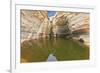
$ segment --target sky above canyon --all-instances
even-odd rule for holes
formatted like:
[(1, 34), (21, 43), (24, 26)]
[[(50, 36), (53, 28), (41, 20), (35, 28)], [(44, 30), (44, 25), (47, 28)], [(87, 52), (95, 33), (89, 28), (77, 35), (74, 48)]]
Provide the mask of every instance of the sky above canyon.
[(48, 15), (49, 17), (54, 16), (56, 12), (54, 11), (48, 11)]

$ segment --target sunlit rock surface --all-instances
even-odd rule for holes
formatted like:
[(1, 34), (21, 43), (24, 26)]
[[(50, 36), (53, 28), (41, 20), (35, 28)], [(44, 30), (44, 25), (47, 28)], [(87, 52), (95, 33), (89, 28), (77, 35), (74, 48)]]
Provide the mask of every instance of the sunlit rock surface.
[[(34, 62), (54, 61), (58, 61), (73, 60), (85, 60), (89, 59), (89, 25), (90, 24), (89, 21), (90, 21), (89, 17), (89, 13), (75, 12), (66, 12), (58, 11), (54, 16), (50, 16), (48, 15), (48, 11), (37, 10), (21, 10), (21, 14), (20, 12), (21, 17), (20, 21), (21, 25), (21, 63)], [(67, 39), (70, 38), (72, 39)], [(88, 46), (85, 46), (86, 45)]]
[(30, 39), (34, 38), (32, 39), (39, 38), (38, 35), (42, 36), (41, 37), (47, 34), (48, 32), (48, 30), (49, 26), (48, 28), (49, 20), (47, 15), (47, 11), (41, 11), (37, 10), (39, 11), (31, 10), (21, 10), (21, 41), (28, 39)]
[[(77, 38), (78, 39), (82, 38), (84, 41), (85, 42), (89, 42), (89, 17), (89, 13), (75, 12), (56, 12), (56, 13), (53, 19), (52, 20), (53, 30), (54, 34), (58, 34), (59, 35), (66, 34), (63, 36), (67, 35), (65, 36), (70, 35), (72, 36), (73, 35), (73, 38)], [(77, 37), (73, 34), (76, 34), (78, 37)], [(86, 37), (87, 35), (88, 37)]]
[(38, 11), (34, 10), (21, 10), (21, 42), (25, 41), (23, 40), (32, 39), (37, 39), (43, 37), (48, 37), (51, 33), (52, 31), (53, 36), (56, 37), (66, 37), (70, 36), (74, 38), (75, 40), (77, 37), (78, 41), (80, 38), (84, 40), (85, 43), (85, 41), (89, 42), (89, 37), (85, 37), (88, 36), (89, 36), (89, 13), (75, 12), (64, 12), (60, 11), (56, 12), (57, 13), (53, 16), (50, 16), (49, 18), (48, 13), (47, 11), (36, 10)]
[(68, 35), (71, 34), (71, 31), (69, 27), (69, 20), (66, 13), (64, 12), (56, 12), (56, 13), (52, 21), (53, 29), (53, 31), (57, 38), (58, 37), (63, 37)]
[[(76, 12), (78, 13), (74, 12), (57, 12), (53, 19), (53, 23), (54, 29), (56, 29), (56, 26), (64, 26), (66, 25), (66, 29), (68, 29), (73, 32), (75, 31), (78, 32), (76, 31), (85, 32), (89, 32), (89, 14), (87, 13), (82, 13)], [(55, 32), (57, 30), (53, 31)], [(60, 28), (61, 27), (59, 27), (59, 28)], [(64, 29), (65, 29), (65, 28), (64, 27)]]

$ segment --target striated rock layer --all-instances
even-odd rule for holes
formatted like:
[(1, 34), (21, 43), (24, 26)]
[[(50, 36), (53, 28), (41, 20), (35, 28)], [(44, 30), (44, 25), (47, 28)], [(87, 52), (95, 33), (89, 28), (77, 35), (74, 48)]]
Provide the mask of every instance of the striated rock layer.
[(47, 11), (43, 11), (37, 10), (38, 11), (34, 10), (21, 10), (21, 38), (22, 42), (25, 38), (25, 40), (28, 39), (32, 39), (39, 38), (38, 35), (42, 37), (47, 34), (48, 34), (48, 30), (49, 26), (48, 28), (49, 20), (47, 15)]
[[(80, 39), (80, 38), (84, 40), (85, 42), (85, 39), (88, 43), (89, 42), (89, 13), (75, 12), (69, 12), (57, 11), (55, 15), (54, 16), (50, 16), (49, 18), (48, 13), (47, 11), (39, 10), (21, 10), (21, 14), (20, 12), (21, 16), (21, 41), (23, 42), (24, 40), (31, 39), (37, 39), (43, 37), (47, 37), (51, 34), (53, 34), (53, 36), (58, 37), (73, 37), (74, 39), (78, 38), (76, 39)], [(88, 37), (86, 37), (87, 35)]]
[[(56, 12), (56, 14), (53, 19), (53, 23), (54, 29), (56, 29), (59, 25), (59, 29), (61, 25), (61, 27), (66, 25), (66, 28), (63, 28), (67, 30), (67, 29), (71, 31), (72, 32), (78, 32), (76, 31), (81, 32), (89, 32), (89, 13), (75, 12)], [(53, 30), (55, 31), (53, 32), (57, 32), (57, 30)]]
[(89, 44), (89, 13), (75, 12), (63, 12), (59, 11), (58, 13), (57, 11), (55, 15), (52, 19), (53, 30), (54, 34), (58, 34), (55, 36), (59, 35), (58, 36), (60, 35), (64, 36), (67, 35), (65, 36), (70, 36), (74, 38), (77, 38), (79, 41), (79, 39), (83, 39), (85, 43), (86, 41), (86, 44)]

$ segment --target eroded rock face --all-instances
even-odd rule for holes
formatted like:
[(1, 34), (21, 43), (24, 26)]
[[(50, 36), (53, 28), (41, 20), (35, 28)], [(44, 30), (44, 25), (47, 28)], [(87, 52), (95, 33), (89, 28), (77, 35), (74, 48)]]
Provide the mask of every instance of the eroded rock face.
[[(58, 37), (66, 36), (64, 37), (72, 35), (74, 33), (88, 33), (89, 31), (89, 13), (75, 12), (64, 12), (60, 11), (56, 12), (56, 14), (54, 16), (48, 17), (48, 12), (46, 11), (36, 10), (38, 11), (34, 10), (21, 10), (21, 38), (22, 42), (25, 38), (25, 40), (28, 39), (34, 39), (42, 37), (47, 37), (49, 33), (50, 34), (52, 31), (54, 36), (60, 36)], [(79, 36), (83, 37), (80, 35), (79, 35)]]
[(26, 39), (33, 38), (37, 38), (37, 35), (41, 35), (42, 36), (48, 33), (48, 29), (47, 31), (48, 27), (49, 21), (47, 14), (47, 11), (41, 11), (37, 10), (39, 11), (33, 10), (21, 10), (21, 40)]
[[(71, 32), (74, 32), (74, 31), (77, 32), (77, 31), (80, 31), (80, 32), (89, 32), (89, 14), (88, 13), (80, 13), (80, 12), (57, 12), (53, 19), (54, 32), (57, 32), (59, 30), (59, 28), (64, 28), (63, 30), (66, 28), (67, 30), (71, 30)], [(60, 27), (60, 26), (62, 26)], [(55, 29), (57, 29), (55, 30)], [(66, 25), (66, 26), (65, 25)], [(58, 27), (59, 26), (59, 27)]]
[(67, 16), (67, 13), (65, 12), (56, 12), (56, 14), (53, 19), (52, 23), (53, 27), (53, 31), (55, 35), (56, 34), (59, 36), (65, 36), (71, 34), (71, 32), (69, 26), (69, 20)]
[(77, 31), (84, 32), (89, 32), (89, 14), (87, 13), (79, 13), (71, 18), (70, 26), (72, 31), (76, 31), (77, 33)]

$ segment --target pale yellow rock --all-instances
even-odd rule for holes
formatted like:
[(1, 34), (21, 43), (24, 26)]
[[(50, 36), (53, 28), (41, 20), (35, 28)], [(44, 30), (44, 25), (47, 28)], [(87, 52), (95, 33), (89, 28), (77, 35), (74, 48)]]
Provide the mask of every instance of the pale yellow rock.
[(49, 19), (48, 18), (47, 11), (35, 10), (21, 10), (21, 39), (23, 42), (23, 39), (31, 39), (36, 38), (38, 37), (34, 35), (38, 35), (42, 34), (41, 37), (43, 34), (47, 34), (48, 33), (48, 29), (47, 31), (48, 27)]
[[(84, 31), (87, 32), (89, 31), (86, 29), (89, 29), (89, 13), (85, 13), (75, 12), (77, 13), (73, 12), (57, 12), (54, 18), (53, 19), (53, 24), (55, 29), (56, 27), (54, 26), (61, 26), (68, 25), (69, 29), (72, 31), (78, 31), (78, 30), (80, 31), (83, 30), (81, 31), (86, 30), (88, 31)], [(82, 30), (80, 30), (80, 29), (81, 29)]]
[[(75, 12), (66, 12), (60, 11), (56, 12), (56, 14), (54, 16), (48, 17), (48, 15), (47, 11), (35, 10), (21, 10), (21, 41), (23, 42), (24, 40), (33, 39), (37, 39), (43, 37), (47, 37), (50, 32), (51, 27), (54, 34), (73, 34), (71, 33), (76, 32), (89, 33), (89, 26), (90, 22), (88, 21), (90, 21), (89, 17), (90, 15), (89, 13)], [(85, 41), (85, 38), (84, 39)]]

